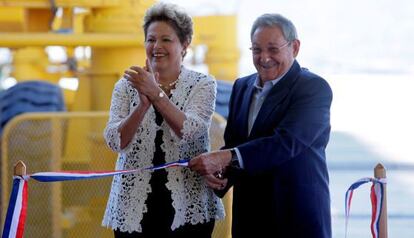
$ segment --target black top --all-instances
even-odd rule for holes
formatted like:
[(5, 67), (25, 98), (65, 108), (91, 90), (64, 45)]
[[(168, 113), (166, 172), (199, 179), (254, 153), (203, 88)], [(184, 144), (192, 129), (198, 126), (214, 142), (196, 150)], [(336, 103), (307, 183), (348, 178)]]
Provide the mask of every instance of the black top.
[[(166, 188), (167, 178), (167, 171), (164, 169), (153, 171), (150, 181), (152, 192), (148, 194), (148, 197), (146, 203), (148, 212), (144, 213), (142, 224), (144, 233), (163, 232), (169, 233), (170, 229), (174, 216), (174, 208), (172, 207), (172, 203), (171, 192)], [(161, 148), (163, 132), (162, 130), (158, 130), (156, 135), (155, 142), (155, 149), (153, 161), (153, 165), (157, 166), (165, 163), (165, 154)], [(163, 119), (160, 113), (155, 109), (156, 119), (156, 123), (159, 127), (162, 123)], [(160, 231), (163, 229), (168, 229), (164, 231)]]
[[(171, 226), (173, 222), (175, 211), (172, 205), (171, 191), (167, 189), (166, 184), (168, 182), (167, 175), (167, 170), (161, 169), (153, 172), (150, 181), (152, 191), (148, 195), (146, 203), (147, 207), (147, 212), (143, 214), (143, 219), (141, 223), (142, 227), (142, 233), (138, 235), (135, 231), (131, 234), (123, 234), (119, 236), (116, 232), (114, 237), (135, 237), (156, 238), (160, 237), (169, 238), (196, 237), (201, 238), (210, 238), (214, 227), (214, 220), (193, 225), (191, 224), (186, 224), (171, 232)], [(161, 147), (163, 134), (163, 130), (158, 130), (155, 139), (155, 149), (153, 161), (154, 167), (165, 163), (165, 154)], [(163, 117), (155, 108), (156, 119), (156, 123), (159, 127), (163, 122)]]

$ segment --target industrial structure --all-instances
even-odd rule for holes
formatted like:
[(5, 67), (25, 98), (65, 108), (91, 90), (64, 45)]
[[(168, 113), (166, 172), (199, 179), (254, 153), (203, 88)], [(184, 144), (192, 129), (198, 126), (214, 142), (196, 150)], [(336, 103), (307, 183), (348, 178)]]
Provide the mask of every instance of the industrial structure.
[[(10, 76), (23, 85), (20, 90), (6, 95), (7, 91), (0, 92), (4, 97), (0, 103), (1, 141), (1, 204), (0, 209), (2, 226), (4, 221), (11, 185), (13, 166), (18, 160), (23, 160), (28, 167), (28, 173), (43, 171), (70, 170), (112, 170), (117, 156), (105, 146), (102, 133), (107, 120), (113, 85), (122, 75), (125, 69), (132, 65), (143, 65), (145, 61), (144, 39), (141, 25), (144, 13), (155, 1), (145, 0), (0, 0), (0, 46), (11, 50), (12, 56)], [(113, 237), (113, 232), (100, 226), (110, 186), (110, 179), (93, 181), (46, 184), (36, 183), (29, 192), (29, 204), (25, 237)], [(237, 47), (236, 30), (237, 19), (235, 15), (194, 16), (195, 35), (192, 44), (193, 56), (197, 54), (197, 47), (204, 49), (203, 62), (207, 65), (210, 73), (218, 79), (232, 81), (237, 77), (239, 52)], [(19, 101), (26, 103), (32, 99), (36, 108), (53, 101), (50, 90), (38, 90), (47, 86), (61, 87), (63, 107), (53, 112), (27, 113), (23, 110), (16, 110)], [(225, 121), (220, 115), (216, 114), (211, 128), (212, 148), (217, 150), (222, 144), (222, 135)], [(231, 216), (227, 217), (215, 230), (214, 237), (225, 237), (230, 235), (229, 225)], [(54, 46), (63, 51), (66, 58), (64, 62), (53, 62), (48, 51)], [(227, 213), (230, 216), (229, 203), (230, 199), (226, 197)], [(187, 60), (197, 62), (196, 56)]]

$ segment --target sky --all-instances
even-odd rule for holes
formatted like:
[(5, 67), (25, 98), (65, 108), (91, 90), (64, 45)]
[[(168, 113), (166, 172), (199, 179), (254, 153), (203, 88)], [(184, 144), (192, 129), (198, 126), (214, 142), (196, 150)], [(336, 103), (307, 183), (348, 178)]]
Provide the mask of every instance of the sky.
[(238, 1), (198, 0), (186, 1), (173, 1), (186, 9), (193, 15), (226, 14), (238, 14), (238, 44), (241, 52), (239, 76), (247, 75), (255, 71), (248, 48), (250, 44), (250, 28), (254, 20), (263, 13), (279, 13), (290, 19), (296, 26), (301, 44), (301, 48), (297, 59), (301, 65), (322, 76), (330, 83), (334, 94), (331, 113), (332, 130), (350, 133), (365, 142), (375, 152), (398, 161), (414, 163), (414, 156), (411, 149), (412, 145), (411, 137), (414, 133), (414, 111), (411, 105), (414, 100), (414, 95), (411, 91), (414, 87), (414, 3), (408, 0), (341, 0), (337, 1), (327, 0), (257, 0), (253, 1), (243, 0)]
[(234, 14), (238, 15), (238, 32), (239, 46), (242, 53), (240, 65), (240, 74), (244, 75), (254, 70), (250, 58), (250, 53), (248, 49), (250, 42), (249, 32), (254, 19), (264, 13), (279, 13), (292, 20), (296, 26), (301, 42), (301, 48), (298, 59), (309, 67), (324, 73), (370, 73), (401, 74), (414, 73), (414, 47), (412, 43), (414, 39), (414, 4), (409, 0), (340, 0), (336, 1), (328, 0), (230, 0), (226, 1), (214, 0), (177, 0), (171, 1), (163, 0), (167, 2), (173, 2), (185, 8), (193, 15)]

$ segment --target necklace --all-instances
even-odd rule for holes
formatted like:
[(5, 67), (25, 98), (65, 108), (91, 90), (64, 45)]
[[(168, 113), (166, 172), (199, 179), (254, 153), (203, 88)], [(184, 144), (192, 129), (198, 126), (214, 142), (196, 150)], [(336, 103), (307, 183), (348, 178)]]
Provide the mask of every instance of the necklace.
[(164, 85), (159, 83), (158, 86), (164, 90), (164, 91), (168, 91), (175, 86), (178, 80), (177, 78), (176, 80), (172, 82), (167, 85)]

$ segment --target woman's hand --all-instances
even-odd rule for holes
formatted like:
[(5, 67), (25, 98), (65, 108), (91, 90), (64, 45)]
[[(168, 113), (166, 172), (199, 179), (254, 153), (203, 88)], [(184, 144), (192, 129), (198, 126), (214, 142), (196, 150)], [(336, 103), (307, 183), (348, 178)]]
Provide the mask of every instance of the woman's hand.
[(141, 99), (143, 103), (150, 103), (151, 99), (157, 98), (161, 90), (158, 86), (158, 73), (154, 73), (147, 59), (147, 66), (142, 68), (138, 66), (132, 66), (124, 72), (124, 76), (130, 83), (133, 87), (137, 89), (140, 95), (140, 99)]
[(148, 107), (152, 104), (151, 103), (149, 99), (148, 96), (143, 93), (140, 88), (142, 83), (141, 81), (144, 81), (143, 76), (136, 69), (140, 67), (136, 66), (131, 66), (129, 69), (125, 70), (123, 77), (128, 80), (129, 84), (137, 90), (138, 92), (139, 97), (140, 101), (140, 106), (142, 106), (145, 108), (150, 108)]
[(175, 106), (170, 100), (164, 93), (162, 89), (158, 86), (159, 78), (159, 72), (154, 72), (148, 60), (145, 67), (133, 66), (126, 70), (124, 76), (130, 83), (133, 87), (137, 89), (138, 93), (146, 96), (147, 101), (143, 98), (144, 102), (148, 102), (161, 114), (163, 118), (176, 135), (180, 138), (182, 138), (182, 131), (184, 123), (186, 119), (186, 114)]

